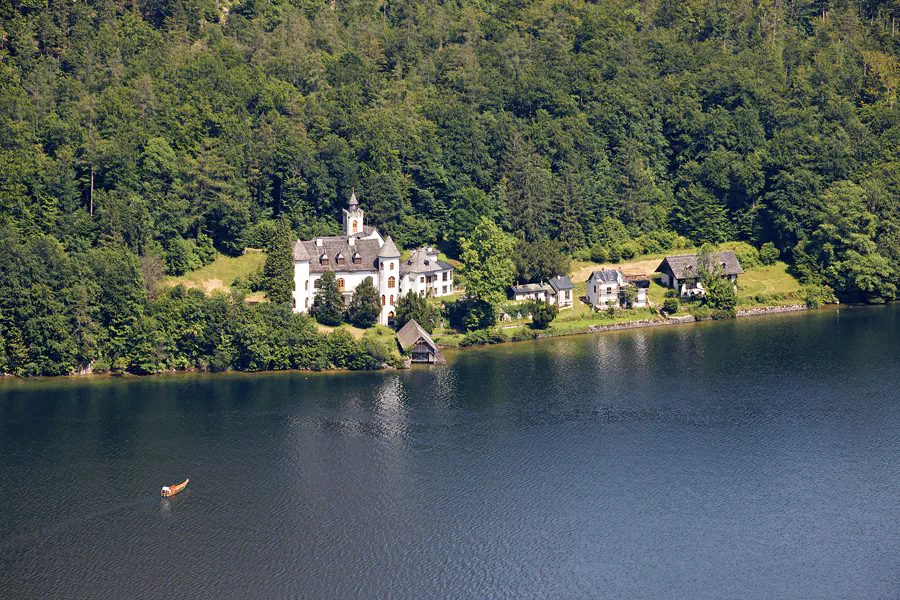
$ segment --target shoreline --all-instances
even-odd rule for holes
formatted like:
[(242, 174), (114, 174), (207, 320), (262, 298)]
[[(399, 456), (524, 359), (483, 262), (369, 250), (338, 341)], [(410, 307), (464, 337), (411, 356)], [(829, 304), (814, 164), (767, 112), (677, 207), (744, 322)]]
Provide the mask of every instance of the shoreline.
[[(200, 375), (212, 376), (217, 375), (252, 375), (282, 373), (300, 373), (322, 375), (344, 374), (372, 372), (387, 372), (410, 369), (385, 366), (380, 369), (356, 371), (342, 368), (315, 370), (289, 369), (252, 371), (229, 370), (225, 371), (210, 371), (197, 369), (164, 371), (145, 375), (100, 373), (85, 371), (63, 375), (23, 377), (4, 373), (0, 375), (0, 381), (24, 381), (99, 380), (137, 380), (161, 376)], [(439, 345), (443, 350), (458, 351), (474, 348), (563, 337), (654, 327), (663, 327), (696, 323), (712, 319), (697, 320), (693, 315), (680, 315), (667, 318), (660, 317), (615, 323), (587, 325), (585, 329), (549, 334), (538, 331), (533, 339), (521, 340), (508, 340), (498, 343), (464, 347)], [(777, 314), (804, 312), (811, 311), (806, 305), (794, 304), (781, 306), (755, 307), (736, 310), (736, 318), (741, 318)]]
[[(533, 338), (524, 340), (508, 340), (491, 344), (464, 347), (456, 346), (443, 346), (438, 342), (440, 348), (450, 350), (464, 350), (468, 348), (513, 343), (579, 335), (655, 327), (662, 327), (707, 321), (712, 319), (697, 319), (692, 315), (680, 315), (667, 318), (660, 317), (605, 324), (600, 323), (586, 326), (584, 330), (575, 330), (570, 332), (550, 333), (538, 330)], [(804, 304), (792, 304), (792, 305), (757, 307), (737, 309), (735, 319), (756, 316), (776, 314), (803, 312), (812, 310)]]

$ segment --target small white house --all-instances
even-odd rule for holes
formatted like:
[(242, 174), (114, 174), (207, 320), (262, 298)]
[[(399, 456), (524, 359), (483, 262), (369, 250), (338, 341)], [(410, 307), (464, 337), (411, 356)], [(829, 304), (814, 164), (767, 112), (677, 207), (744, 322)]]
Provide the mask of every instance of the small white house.
[(555, 276), (548, 283), (548, 301), (557, 306), (560, 310), (572, 308), (574, 300), (573, 295), (574, 285), (568, 276)]
[(414, 250), (408, 259), (401, 262), (399, 286), (401, 296), (406, 295), (410, 290), (423, 297), (438, 297), (453, 294), (453, 266), (446, 262), (438, 260), (438, 251), (430, 247)]
[(638, 308), (647, 307), (649, 280), (629, 281), (621, 271), (616, 269), (602, 269), (593, 272), (586, 283), (586, 295), (588, 304), (597, 309), (607, 308), (611, 304), (624, 307), (626, 303), (624, 290), (627, 285), (636, 285), (637, 297), (633, 307)]
[(514, 285), (509, 288), (509, 298), (514, 301), (538, 300), (548, 302), (548, 296), (547, 287), (541, 284), (530, 283), (528, 284)]

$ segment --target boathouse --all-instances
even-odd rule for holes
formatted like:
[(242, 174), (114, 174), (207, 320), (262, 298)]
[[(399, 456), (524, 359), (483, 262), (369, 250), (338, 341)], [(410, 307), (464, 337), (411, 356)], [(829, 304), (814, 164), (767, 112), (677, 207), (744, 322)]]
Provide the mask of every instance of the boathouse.
[(411, 360), (415, 363), (440, 364), (445, 364), (446, 360), (438, 347), (427, 332), (414, 320), (410, 320), (397, 332), (396, 336), (401, 349), (404, 353), (411, 347)]

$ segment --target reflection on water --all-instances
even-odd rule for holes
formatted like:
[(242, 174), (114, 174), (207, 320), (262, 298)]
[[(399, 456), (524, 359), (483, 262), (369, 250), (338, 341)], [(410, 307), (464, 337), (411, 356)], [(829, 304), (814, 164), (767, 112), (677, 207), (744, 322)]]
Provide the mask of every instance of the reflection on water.
[[(3, 598), (164, 598), (174, 589), (183, 597), (424, 598), (468, 597), (787, 598), (869, 598), (897, 596), (900, 529), (893, 507), (900, 492), (900, 426), (897, 306), (766, 318), (555, 339), (454, 353), (449, 365), (381, 373), (232, 375), (7, 382), (0, 389), (0, 582)], [(191, 477), (190, 488), (171, 498), (159, 499), (159, 486)]]

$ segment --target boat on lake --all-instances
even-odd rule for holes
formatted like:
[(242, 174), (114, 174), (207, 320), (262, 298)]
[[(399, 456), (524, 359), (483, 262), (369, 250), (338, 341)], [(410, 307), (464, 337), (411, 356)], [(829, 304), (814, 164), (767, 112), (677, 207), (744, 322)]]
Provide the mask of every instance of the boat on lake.
[(187, 485), (189, 483), (189, 479), (186, 479), (185, 481), (179, 484), (171, 486), (164, 486), (161, 491), (161, 497), (169, 497), (174, 495), (178, 493), (184, 489)]

